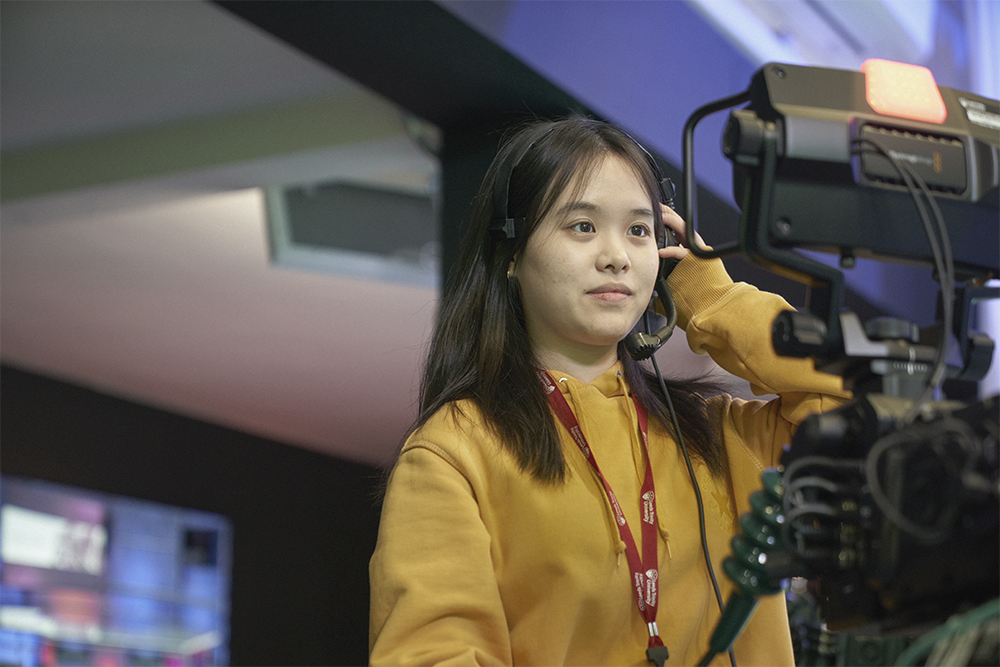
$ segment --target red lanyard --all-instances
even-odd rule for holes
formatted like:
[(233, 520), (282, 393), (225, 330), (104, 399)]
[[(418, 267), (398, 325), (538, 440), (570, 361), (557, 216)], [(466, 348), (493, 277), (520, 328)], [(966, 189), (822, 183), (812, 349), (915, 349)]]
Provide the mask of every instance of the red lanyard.
[(633, 397), (647, 460), (644, 480), (641, 489), (642, 506), (641, 521), (642, 556), (641, 560), (634, 539), (615, 495), (601, 471), (576, 417), (549, 372), (539, 370), (538, 374), (554, 411), (595, 471), (601, 481), (613, 510), (621, 538), (625, 545), (627, 561), (631, 570), (637, 606), (650, 631), (649, 648), (663, 647), (656, 624), (658, 600), (658, 576), (656, 510), (653, 476), (649, 455), (647, 414), (640, 402)]

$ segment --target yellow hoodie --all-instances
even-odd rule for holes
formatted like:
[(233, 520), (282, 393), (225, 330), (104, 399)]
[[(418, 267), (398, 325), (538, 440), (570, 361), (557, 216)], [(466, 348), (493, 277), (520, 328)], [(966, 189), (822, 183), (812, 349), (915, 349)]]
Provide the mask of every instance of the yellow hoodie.
[[(646, 665), (647, 628), (637, 608), (623, 545), (601, 482), (566, 431), (560, 427), (568, 469), (564, 484), (542, 484), (520, 470), (515, 460), (495, 443), (473, 403), (464, 400), (442, 409), (407, 440), (388, 483), (376, 549), (371, 561), (371, 664)], [(695, 469), (704, 503), (709, 550), (725, 601), (733, 587), (721, 568), (751, 493), (760, 487), (760, 471), (776, 463), (796, 424), (810, 413), (832, 409), (846, 398), (840, 378), (815, 372), (810, 361), (776, 357), (770, 342), (770, 325), (778, 312), (789, 307), (783, 299), (745, 284), (733, 284), (719, 260), (705, 261), (689, 256), (671, 274), (670, 285), (678, 307), (678, 320), (694, 352), (710, 354), (723, 368), (750, 381), (755, 394), (778, 394), (772, 401), (746, 401), (724, 396), (709, 400), (726, 452), (726, 472), (715, 479), (696, 461)], [(656, 488), (660, 598), (657, 620), (660, 635), (671, 654), (666, 665), (694, 665), (704, 654), (720, 614), (702, 554), (694, 490), (678, 446), (654, 420), (649, 421), (649, 447)], [(557, 371), (550, 371), (578, 419), (605, 477), (617, 496), (638, 544), (640, 491), (646, 460), (627, 386), (617, 365), (588, 385)], [(765, 598), (734, 647), (738, 666), (794, 664), (784, 601), (781, 595)], [(729, 664), (725, 653), (711, 664)]]

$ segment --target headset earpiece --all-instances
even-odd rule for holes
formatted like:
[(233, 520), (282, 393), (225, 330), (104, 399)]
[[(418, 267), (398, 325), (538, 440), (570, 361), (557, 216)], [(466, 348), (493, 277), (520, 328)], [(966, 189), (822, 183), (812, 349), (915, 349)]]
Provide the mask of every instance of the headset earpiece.
[(541, 125), (526, 134), (521, 140), (520, 146), (513, 147), (504, 161), (499, 167), (493, 190), (493, 209), (495, 217), (490, 226), (490, 232), (495, 239), (499, 241), (513, 239), (523, 234), (526, 221), (525, 217), (515, 217), (511, 215), (509, 208), (510, 184), (514, 172), (529, 151), (557, 125), (553, 121)]

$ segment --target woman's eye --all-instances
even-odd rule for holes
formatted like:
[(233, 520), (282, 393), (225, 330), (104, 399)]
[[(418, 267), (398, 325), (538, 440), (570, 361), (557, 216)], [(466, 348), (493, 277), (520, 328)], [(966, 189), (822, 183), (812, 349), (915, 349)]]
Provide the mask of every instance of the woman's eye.
[(591, 222), (587, 221), (582, 221), (572, 225), (571, 228), (572, 230), (583, 233), (592, 233), (594, 230), (594, 226)]
[(629, 228), (629, 235), (640, 236), (647, 236), (651, 234), (650, 230), (648, 226), (643, 224), (636, 224)]

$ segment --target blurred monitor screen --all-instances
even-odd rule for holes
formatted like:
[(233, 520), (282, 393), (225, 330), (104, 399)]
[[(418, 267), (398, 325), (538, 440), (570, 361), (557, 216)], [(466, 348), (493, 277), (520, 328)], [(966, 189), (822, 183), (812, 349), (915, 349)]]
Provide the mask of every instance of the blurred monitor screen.
[(17, 477), (0, 476), (0, 665), (173, 665), (228, 665), (229, 612), (232, 534), (230, 521), (219, 515)]

